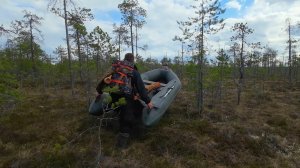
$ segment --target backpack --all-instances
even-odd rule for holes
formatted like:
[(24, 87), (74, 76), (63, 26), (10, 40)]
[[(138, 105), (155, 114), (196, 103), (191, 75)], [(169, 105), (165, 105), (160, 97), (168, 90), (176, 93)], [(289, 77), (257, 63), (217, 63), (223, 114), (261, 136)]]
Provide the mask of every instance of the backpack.
[(112, 64), (112, 73), (111, 78), (110, 87), (118, 87), (119, 91), (128, 95), (133, 95), (133, 89), (131, 81), (132, 81), (134, 66), (134, 64), (125, 60), (126, 61), (114, 60)]

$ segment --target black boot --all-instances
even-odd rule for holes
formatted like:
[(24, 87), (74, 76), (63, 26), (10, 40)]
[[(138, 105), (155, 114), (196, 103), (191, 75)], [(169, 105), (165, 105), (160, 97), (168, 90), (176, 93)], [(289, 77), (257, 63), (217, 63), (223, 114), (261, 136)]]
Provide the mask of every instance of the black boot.
[(134, 128), (132, 130), (132, 137), (139, 140), (143, 140), (146, 134), (146, 128), (143, 123), (136, 123)]
[(117, 140), (116, 147), (120, 149), (126, 149), (128, 147), (130, 138), (130, 134), (128, 133), (119, 133), (117, 137)]

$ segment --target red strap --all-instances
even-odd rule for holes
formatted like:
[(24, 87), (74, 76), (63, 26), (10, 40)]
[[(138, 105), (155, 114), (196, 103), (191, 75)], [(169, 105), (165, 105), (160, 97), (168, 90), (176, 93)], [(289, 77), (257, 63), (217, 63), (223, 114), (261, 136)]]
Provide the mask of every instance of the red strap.
[(118, 80), (112, 80), (110, 81), (116, 83), (121, 84), (126, 84), (122, 81)]
[(119, 66), (123, 68), (125, 68), (132, 71), (134, 69), (130, 67), (125, 65), (119, 64), (112, 64), (112, 66)]
[(122, 67), (127, 68), (127, 69), (132, 71), (133, 69), (134, 68), (127, 66), (123, 65), (119, 65)]
[(123, 77), (123, 76), (127, 76), (127, 75), (121, 72), (117, 72)]

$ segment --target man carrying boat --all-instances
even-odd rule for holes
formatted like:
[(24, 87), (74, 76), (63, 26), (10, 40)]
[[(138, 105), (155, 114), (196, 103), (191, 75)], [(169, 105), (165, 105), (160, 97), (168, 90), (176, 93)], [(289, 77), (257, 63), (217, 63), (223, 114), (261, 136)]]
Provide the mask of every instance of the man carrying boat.
[[(139, 134), (135, 131), (143, 124), (141, 119), (142, 115), (142, 110), (143, 106), (141, 104), (139, 100), (144, 101), (150, 109), (154, 107), (149, 97), (146, 89), (140, 74), (134, 65), (134, 55), (128, 52), (125, 56), (124, 61), (119, 61), (113, 64), (113, 69), (125, 68), (128, 73), (120, 72), (120, 77), (116, 77), (113, 73), (109, 79), (110, 79), (109, 83), (117, 83), (118, 85), (123, 84), (120, 90), (116, 93), (111, 93), (113, 100), (116, 96), (118, 98), (125, 97), (126, 103), (120, 107), (120, 121), (119, 119), (120, 127), (120, 132), (117, 139), (116, 147), (121, 148), (127, 148), (130, 138), (134, 134)], [(99, 83), (96, 90), (100, 94), (102, 94), (102, 90), (104, 85), (105, 79)], [(128, 83), (130, 84), (126, 84), (126, 80)]]

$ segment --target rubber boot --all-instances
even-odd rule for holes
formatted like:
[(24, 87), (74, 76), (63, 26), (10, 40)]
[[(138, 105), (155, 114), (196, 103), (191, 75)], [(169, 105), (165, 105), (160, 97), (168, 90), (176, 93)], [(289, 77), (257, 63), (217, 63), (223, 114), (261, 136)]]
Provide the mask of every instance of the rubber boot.
[(117, 137), (117, 140), (116, 147), (120, 149), (126, 149), (128, 147), (129, 143), (130, 137), (129, 133), (119, 133)]
[(146, 132), (146, 128), (144, 124), (142, 123), (141, 119), (139, 120), (135, 123), (135, 126), (132, 130), (132, 134), (131, 134), (134, 139), (143, 140), (144, 136), (145, 138)]

